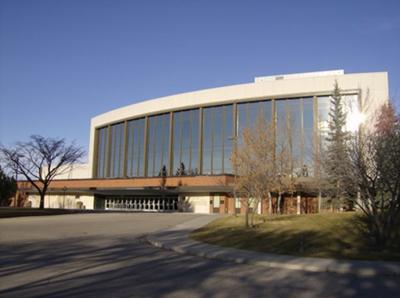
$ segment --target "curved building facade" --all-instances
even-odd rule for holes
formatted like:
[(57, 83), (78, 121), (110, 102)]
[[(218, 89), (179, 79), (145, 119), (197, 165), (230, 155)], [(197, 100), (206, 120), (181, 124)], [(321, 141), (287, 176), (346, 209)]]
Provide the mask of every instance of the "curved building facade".
[[(290, 127), (291, 153), (298, 162), (293, 173), (299, 177), (304, 176), (310, 178), (318, 172), (318, 154), (327, 132), (330, 106), (330, 96), (337, 80), (344, 99), (344, 107), (347, 113), (347, 130), (356, 131), (360, 123), (372, 117), (377, 108), (388, 99), (388, 80), (386, 72), (346, 74), (341, 70), (332, 71), (261, 77), (250, 83), (197, 91), (150, 100), (124, 107), (99, 115), (91, 120), (88, 173), (86, 179), (53, 181), (53, 192), (62, 187), (68, 189), (68, 193), (79, 193), (93, 198), (93, 205), (86, 208), (150, 210), (156, 211), (186, 209), (196, 212), (211, 212), (232, 213), (242, 208), (240, 198), (232, 197), (233, 173), (230, 159), (235, 142), (240, 142), (240, 133), (243, 128), (253, 126), (258, 116), (274, 123), (276, 139), (287, 137), (288, 122)], [(299, 191), (300, 199), (316, 199)], [(299, 212), (298, 197), (296, 195), (296, 209), (289, 212)], [(260, 213), (272, 206), (261, 206)]]

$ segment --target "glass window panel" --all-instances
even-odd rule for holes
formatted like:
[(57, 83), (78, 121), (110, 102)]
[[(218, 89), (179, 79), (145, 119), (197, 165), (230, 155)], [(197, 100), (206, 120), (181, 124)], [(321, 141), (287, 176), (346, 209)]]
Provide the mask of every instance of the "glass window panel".
[(211, 108), (205, 108), (203, 112), (203, 146), (202, 151), (203, 155), (202, 160), (203, 158), (203, 162), (202, 169), (204, 175), (212, 174), (212, 153), (213, 139), (214, 116), (213, 109)]
[(241, 143), (240, 137), (242, 134), (243, 130), (247, 125), (248, 127), (247, 118), (247, 107), (248, 103), (237, 104), (237, 126), (238, 142)]
[(304, 155), (302, 172), (302, 176), (311, 176), (313, 173), (313, 158), (314, 152), (313, 143), (314, 121), (313, 102), (313, 98), (303, 98), (303, 116), (304, 138)]
[(286, 105), (285, 100), (277, 100), (275, 101), (276, 109), (276, 123), (277, 121), (276, 129), (276, 133), (277, 139), (276, 137), (277, 144), (283, 144), (286, 127)]
[(144, 163), (145, 165), (144, 156), (144, 149), (145, 143), (144, 139), (145, 129), (145, 119), (141, 119), (143, 120), (139, 120), (138, 126), (136, 132), (137, 140), (136, 142), (137, 146), (136, 153), (137, 153), (136, 157), (138, 162), (137, 169), (137, 175), (140, 176), (144, 176)]
[[(352, 132), (357, 131), (361, 120), (361, 114), (359, 108), (357, 95), (342, 95), (342, 104), (343, 110), (346, 114), (346, 130)], [(323, 96), (318, 98), (318, 123), (319, 133), (321, 137), (321, 144), (324, 145), (329, 129), (329, 116), (331, 104), (331, 96)]]
[(143, 167), (144, 161), (144, 153), (143, 155), (144, 149), (144, 118), (140, 119), (132, 120), (128, 122), (128, 142), (127, 165), (127, 175), (130, 177), (139, 177), (144, 175)]
[(199, 110), (197, 109), (191, 111), (191, 126), (192, 130), (191, 135), (191, 159), (190, 166), (191, 174), (196, 175), (194, 174), (199, 174), (198, 156), (199, 154)]
[[(199, 123), (199, 109), (191, 110), (174, 113), (174, 167), (173, 165), (174, 175), (192, 175), (198, 172), (198, 151)], [(182, 173), (183, 168), (184, 172)]]
[(289, 138), (289, 143), (292, 155), (292, 160), (294, 169), (294, 173), (299, 173), (301, 165), (302, 159), (301, 152), (302, 154), (302, 119), (301, 100), (297, 99), (292, 99), (287, 101), (287, 115), (286, 113), (288, 129), (287, 130), (286, 137)]
[(191, 115), (190, 111), (186, 111), (181, 113), (183, 113), (183, 115), (181, 125), (182, 125), (182, 129), (181, 150), (181, 162), (183, 166), (184, 171), (185, 170), (183, 174), (186, 175), (188, 174), (190, 167), (191, 142), (191, 128), (192, 130), (191, 124), (192, 126), (191, 119)]
[(238, 129), (239, 133), (244, 127), (248, 127), (253, 126), (256, 122), (257, 118), (261, 115), (266, 121), (271, 121), (272, 110), (271, 105), (271, 101), (267, 101), (262, 101), (243, 103), (237, 105), (238, 113), (237, 111), (238, 117)]
[(326, 139), (329, 129), (329, 123), (330, 101), (330, 97), (328, 96), (327, 96), (318, 97), (317, 103), (318, 105), (318, 127), (320, 142), (320, 147), (322, 148), (324, 147), (326, 143)]
[(179, 171), (179, 167), (181, 162), (182, 142), (181, 143), (182, 137), (182, 112), (175, 112), (173, 115), (174, 119), (173, 138), (173, 173), (174, 175), (178, 175)]
[(235, 198), (235, 208), (241, 208), (241, 198)]
[(346, 96), (342, 96), (343, 108), (343, 109), (346, 114), (346, 130), (350, 132), (354, 132), (358, 131), (360, 125), (362, 120), (362, 116), (360, 112), (358, 101), (358, 96), (356, 95), (344, 95)]
[(148, 162), (148, 167), (147, 172), (148, 176), (154, 176), (154, 172), (155, 172), (154, 168), (155, 162), (156, 152), (157, 140), (155, 132), (156, 132), (157, 126), (156, 128), (157, 117), (150, 117), (148, 121), (149, 121), (148, 128)]
[(231, 173), (231, 165), (230, 158), (232, 147), (233, 125), (233, 105), (223, 106), (204, 108), (203, 121), (203, 174), (212, 174)]
[(223, 147), (224, 153), (224, 173), (232, 173), (231, 157), (232, 153), (233, 145), (233, 139), (234, 135), (233, 128), (233, 107), (234, 106), (230, 105), (229, 106), (225, 106), (225, 129), (224, 136), (225, 134), (224, 143), (224, 149)]
[(169, 148), (169, 136), (170, 114), (164, 114), (162, 115), (153, 116), (149, 118), (148, 139), (148, 176), (160, 176), (162, 172), (164, 166), (168, 176), (168, 170), (169, 162), (168, 158)]
[(264, 100), (264, 101), (241, 103), (237, 105), (237, 127), (238, 143), (241, 144), (241, 136), (243, 128), (248, 127), (255, 125), (257, 119), (260, 115), (268, 122), (272, 120), (272, 104), (271, 100)]
[(110, 177), (123, 177), (123, 172), (124, 138), (124, 123), (120, 123), (111, 126), (111, 135), (110, 158)]
[(154, 157), (153, 171), (151, 176), (158, 176), (161, 169), (162, 164), (164, 140), (163, 137), (163, 116), (157, 116), (156, 118), (156, 122), (154, 126)]
[(158, 172), (160, 173), (165, 166), (165, 168), (168, 176), (169, 163), (170, 165), (169, 158), (169, 150), (170, 120), (170, 114), (165, 114), (163, 117), (163, 128), (162, 126), (163, 132), (162, 155), (162, 161)]
[(215, 195), (213, 199), (213, 207), (215, 208), (219, 208), (220, 206), (220, 196)]
[(276, 133), (277, 137), (276, 144), (278, 150), (287, 150), (291, 158), (291, 165), (294, 174), (300, 174), (301, 168), (303, 147), (302, 138), (302, 107), (301, 109), (302, 99), (290, 99), (286, 100), (276, 100), (277, 129)]
[(98, 142), (97, 147), (98, 145), (97, 152), (97, 177), (101, 178), (105, 177), (106, 157), (107, 152), (108, 134), (108, 127), (105, 127), (97, 130), (98, 138)]
[(269, 101), (263, 101), (261, 104), (261, 108), (264, 115), (264, 119), (269, 122), (272, 120), (272, 104), (271, 100), (267, 100)]
[(213, 165), (212, 174), (218, 174), (222, 173), (223, 169), (223, 151), (224, 139), (228, 137), (224, 135), (225, 124), (226, 124), (224, 120), (225, 116), (225, 110), (223, 106), (218, 107), (213, 107), (213, 111), (215, 119), (213, 130), (213, 135), (214, 133), (213, 140), (214, 140), (213, 147)]
[(263, 116), (262, 106), (260, 102), (250, 102), (252, 103), (248, 103), (247, 108), (248, 106), (247, 117), (247, 122), (246, 120), (247, 127), (251, 126), (252, 128), (255, 125), (258, 118), (258, 117)]

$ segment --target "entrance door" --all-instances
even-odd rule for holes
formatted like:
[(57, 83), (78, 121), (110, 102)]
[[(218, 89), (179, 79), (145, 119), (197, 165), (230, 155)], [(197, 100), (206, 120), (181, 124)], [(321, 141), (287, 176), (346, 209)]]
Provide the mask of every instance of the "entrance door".
[(131, 211), (138, 211), (161, 212), (170, 212), (178, 210), (178, 196), (133, 196), (135, 197), (127, 196), (122, 196), (120, 197), (106, 197), (104, 201), (104, 209), (108, 210)]
[(216, 195), (213, 198), (213, 213), (220, 213), (220, 204), (221, 204), (220, 200), (220, 196)]

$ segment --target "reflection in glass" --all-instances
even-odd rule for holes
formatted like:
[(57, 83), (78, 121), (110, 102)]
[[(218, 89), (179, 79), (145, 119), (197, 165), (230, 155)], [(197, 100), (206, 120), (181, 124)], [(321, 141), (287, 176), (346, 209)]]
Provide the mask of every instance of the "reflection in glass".
[(330, 96), (320, 96), (322, 97), (318, 97), (318, 123), (319, 141), (319, 145), (321, 149), (325, 148), (326, 144), (326, 139), (328, 135), (329, 129), (329, 124), (330, 102)]
[(141, 118), (143, 119), (139, 119), (128, 121), (128, 132), (127, 137), (128, 137), (127, 167), (127, 177), (140, 177), (144, 176), (144, 127), (145, 119)]
[[(147, 132), (144, 118), (134, 119), (127, 122), (126, 141), (125, 138), (125, 122), (114, 124), (110, 126), (97, 129), (96, 177), (122, 177), (124, 173), (124, 148), (127, 147), (126, 158), (126, 176), (131, 177), (141, 177), (145, 175), (145, 162), (147, 162), (147, 176), (160, 176), (165, 166), (168, 175), (196, 175), (200, 173), (199, 148), (200, 129), (199, 125), (200, 109), (172, 112), (173, 117), (172, 152), (169, 152), (170, 146), (170, 113), (147, 117), (148, 125)], [(241, 103), (237, 103), (237, 134), (245, 127), (252, 127), (260, 114), (267, 120), (276, 120), (276, 143), (288, 143), (290, 148), (290, 156), (296, 163), (293, 169), (296, 175), (313, 175), (314, 154), (320, 151), (326, 142), (331, 102), (329, 96), (319, 96), (316, 102), (318, 111), (314, 111), (314, 101), (313, 97), (288, 99), (265, 100)], [(202, 173), (207, 175), (227, 173), (232, 173), (230, 161), (234, 135), (234, 123), (233, 104), (203, 108), (202, 130)], [(344, 110), (347, 114), (347, 131), (356, 131), (362, 118), (358, 105), (357, 95), (343, 95)], [(144, 160), (145, 154), (145, 147), (147, 151), (147, 161)], [(147, 133), (147, 144), (145, 142)], [(272, 118), (274, 109), (275, 114)]]
[(106, 166), (107, 142), (108, 144), (108, 127), (103, 127), (105, 128), (98, 129), (97, 132), (98, 143), (97, 152), (97, 171), (96, 176), (100, 178), (102, 178), (106, 176), (105, 170)]
[(199, 173), (198, 166), (198, 149), (199, 127), (199, 109), (194, 110), (184, 111), (174, 113), (174, 121), (173, 134), (174, 138), (173, 143), (173, 174), (178, 176), (185, 175), (195, 175)]
[(276, 120), (277, 150), (285, 150), (282, 148), (288, 148), (293, 175), (300, 176), (308, 176), (313, 174), (313, 145), (314, 139), (313, 137), (314, 127), (313, 98), (309, 97), (310, 98), (299, 98), (275, 101), (276, 111)]
[(301, 99), (292, 99), (286, 101), (287, 105), (286, 107), (287, 111), (286, 118), (287, 116), (287, 137), (289, 141), (292, 156), (291, 157), (294, 168), (294, 173), (299, 174), (303, 156), (302, 155), (303, 150), (302, 145), (303, 145), (302, 134), (302, 109), (301, 105), (302, 103)]
[(233, 105), (226, 105), (215, 107), (205, 108), (203, 114), (203, 174), (212, 174), (231, 173), (231, 165), (230, 158), (232, 150), (233, 122)]
[(303, 161), (302, 176), (313, 176), (313, 163), (315, 150), (313, 145), (314, 143), (314, 121), (313, 102), (313, 98), (303, 98), (303, 118), (304, 140), (304, 154)]
[(257, 119), (260, 115), (267, 121), (271, 121), (272, 111), (272, 104), (270, 100), (265, 101), (261, 101), (253, 102), (241, 103), (237, 105), (237, 113), (238, 121), (237, 119), (239, 136), (244, 127), (251, 127), (255, 125)]
[(149, 122), (147, 136), (148, 134), (148, 159), (147, 176), (161, 176), (164, 167), (168, 176), (169, 160), (168, 156), (169, 148), (169, 134), (170, 118), (170, 114), (165, 114), (149, 117)]
[(111, 135), (110, 158), (110, 170), (109, 177), (123, 177), (123, 168), (124, 136), (124, 123), (120, 123), (111, 126)]
[(342, 98), (344, 109), (343, 109), (346, 114), (346, 131), (353, 132), (359, 131), (358, 130), (361, 123), (365, 120), (364, 117), (359, 108), (358, 100), (358, 96), (356, 95), (344, 95), (346, 96), (342, 96)]

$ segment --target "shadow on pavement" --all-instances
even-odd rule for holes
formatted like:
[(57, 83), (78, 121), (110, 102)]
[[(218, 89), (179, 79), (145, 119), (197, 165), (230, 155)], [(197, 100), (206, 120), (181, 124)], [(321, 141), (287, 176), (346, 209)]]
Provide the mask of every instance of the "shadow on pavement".
[(340, 275), (329, 273), (314, 273), (236, 264), (186, 255), (182, 255), (150, 246), (133, 237), (119, 237), (111, 239), (104, 237), (69, 238), (64, 240), (8, 244), (0, 246), (0, 297), (19, 297), (46, 296), (57, 297), (76, 296), (93, 297), (106, 296), (131, 297), (140, 296), (163, 297), (208, 297), (212, 296), (225, 297), (231, 296), (252, 297), (263, 296), (286, 297), (333, 296), (348, 297), (385, 297), (396, 296), (400, 289), (400, 279), (395, 277), (373, 278), (363, 278), (347, 275)]

